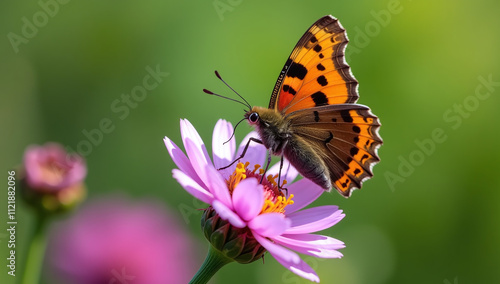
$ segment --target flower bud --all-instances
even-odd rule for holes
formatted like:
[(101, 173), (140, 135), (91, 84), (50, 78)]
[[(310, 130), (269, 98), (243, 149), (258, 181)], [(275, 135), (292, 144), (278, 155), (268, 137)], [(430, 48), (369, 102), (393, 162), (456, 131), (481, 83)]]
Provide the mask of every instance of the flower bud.
[(240, 263), (250, 263), (263, 257), (263, 256), (266, 251), (254, 237), (248, 227), (238, 228), (231, 225), (227, 220), (223, 220), (211, 206), (205, 210), (201, 220), (201, 226), (206, 238), (207, 238), (213, 247), (229, 258)]
[(82, 201), (86, 194), (86, 189), (83, 181), (87, 172), (85, 161), (80, 157), (76, 155), (67, 154), (61, 145), (53, 143), (48, 143), (43, 146), (31, 146), (25, 151), (23, 167), (20, 173), (20, 178), (23, 197), (27, 202), (33, 206), (46, 212), (56, 212), (69, 210)]

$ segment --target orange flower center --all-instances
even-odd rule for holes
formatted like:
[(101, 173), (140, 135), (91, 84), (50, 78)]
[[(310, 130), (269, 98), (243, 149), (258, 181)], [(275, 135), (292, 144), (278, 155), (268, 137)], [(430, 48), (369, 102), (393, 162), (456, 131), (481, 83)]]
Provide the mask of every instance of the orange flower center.
[(287, 197), (283, 193), (281, 188), (287, 183), (285, 179), (280, 187), (276, 181), (279, 175), (268, 175), (266, 179), (262, 179), (264, 172), (260, 165), (256, 164), (251, 172), (248, 168), (249, 162), (244, 163), (238, 163), (235, 170), (226, 181), (231, 195), (234, 190), (241, 180), (251, 177), (257, 178), (261, 182), (264, 187), (264, 193), (265, 201), (261, 213), (269, 213), (273, 212), (280, 213), (284, 213), (286, 206), (294, 203), (293, 198), (293, 194)]
[(68, 170), (69, 169), (54, 159), (50, 158), (49, 160), (44, 162), (45, 163), (40, 164), (40, 170), (42, 174), (43, 178), (44, 181), (51, 185), (56, 186), (60, 184), (64, 179), (67, 174)]

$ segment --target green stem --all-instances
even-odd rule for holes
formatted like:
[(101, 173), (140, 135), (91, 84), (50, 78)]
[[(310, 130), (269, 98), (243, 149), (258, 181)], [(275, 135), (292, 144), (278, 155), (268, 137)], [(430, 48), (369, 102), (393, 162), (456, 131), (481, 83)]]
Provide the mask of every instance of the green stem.
[(225, 265), (233, 261), (233, 260), (225, 256), (211, 245), (210, 245), (208, 253), (206, 258), (204, 262), (196, 274), (193, 278), (188, 284), (205, 284), (214, 276), (217, 271)]
[(37, 217), (35, 223), (35, 230), (32, 236), (29, 247), (24, 271), (21, 282), (23, 284), (34, 284), (39, 283), (41, 270), (45, 252), (46, 242), (45, 229), (47, 222), (47, 216), (41, 212), (37, 212)]

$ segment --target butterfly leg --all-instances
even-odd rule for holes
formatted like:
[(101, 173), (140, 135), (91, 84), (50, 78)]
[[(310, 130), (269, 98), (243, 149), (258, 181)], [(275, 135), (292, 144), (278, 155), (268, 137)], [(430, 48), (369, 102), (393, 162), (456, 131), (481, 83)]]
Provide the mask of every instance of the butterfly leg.
[(268, 157), (265, 169), (262, 175), (260, 182), (262, 184), (264, 178), (271, 162), (272, 157), (270, 153), (268, 153)]
[(281, 156), (279, 172), (278, 177), (278, 188), (282, 190), (285, 190), (286, 192), (286, 196), (288, 196), (288, 189), (286, 188), (282, 188), (280, 184), (281, 184), (281, 174), (284, 162), (284, 157), (283, 155)]
[(224, 167), (218, 169), (218, 170), (222, 170), (227, 168), (231, 166), (238, 161), (244, 157), (248, 149), (249, 145), (252, 141), (256, 143), (263, 144), (263, 143), (261, 140), (251, 137), (245, 146), (245, 147), (242, 152), (241, 155), (228, 165)]

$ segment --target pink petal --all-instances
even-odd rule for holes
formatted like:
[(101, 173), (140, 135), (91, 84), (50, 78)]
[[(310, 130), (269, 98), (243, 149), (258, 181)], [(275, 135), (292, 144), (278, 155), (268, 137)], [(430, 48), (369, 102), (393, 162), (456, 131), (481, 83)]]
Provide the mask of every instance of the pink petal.
[[(286, 180), (288, 184), (292, 183), (298, 175), (298, 171), (291, 165), (289, 161), (285, 158), (283, 162), (283, 166), (281, 170), (281, 177), (280, 181)], [(275, 175), (280, 173), (280, 162), (279, 162), (275, 164), (268, 170), (268, 174), (270, 174)]]
[(235, 213), (221, 202), (217, 200), (213, 200), (212, 206), (223, 220), (226, 220), (230, 222), (233, 226), (238, 228), (242, 228), (246, 226), (246, 223)]
[(241, 181), (236, 187), (233, 192), (232, 196), (234, 209), (243, 220), (247, 221), (251, 220), (257, 216), (260, 212), (264, 204), (264, 189), (262, 185), (258, 183), (257, 179), (253, 178), (249, 178)]
[(300, 246), (307, 247), (318, 247), (332, 249), (341, 249), (345, 247), (345, 244), (341, 241), (327, 236), (312, 234), (304, 234), (290, 235), (284, 234), (279, 237), (273, 238), (276, 240), (287, 244)]
[(269, 252), (279, 263), (292, 272), (304, 278), (319, 283), (319, 278), (312, 268), (308, 265), (295, 253), (278, 245), (277, 245), (262, 237), (255, 234), (253, 235), (259, 243), (265, 248), (269, 251)]
[(209, 179), (209, 191), (213, 194), (215, 199), (221, 202), (227, 207), (233, 211), (233, 207), (231, 197), (226, 183), (223, 179), (219, 172), (210, 165), (208, 165), (205, 170)]
[(340, 221), (340, 220), (346, 215), (342, 214), (342, 210), (339, 210), (337, 206), (327, 205), (329, 206), (322, 206), (318, 207), (310, 208), (287, 215), (292, 221), (292, 227), (286, 231), (286, 234), (299, 234), (310, 233), (322, 230), (330, 227), (334, 225)]
[(201, 180), (196, 173), (187, 157), (186, 156), (174, 142), (167, 137), (165, 137), (164, 140), (165, 145), (172, 159), (178, 168), (189, 176), (198, 183), (202, 184)]
[[(267, 150), (264, 145), (254, 142), (250, 142), (248, 149), (245, 155), (241, 160), (244, 163), (248, 161), (252, 166), (258, 164), (264, 167), (264, 163), (266, 162), (266, 158)], [(237, 158), (240, 156), (248, 142), (251, 137), (255, 138), (260, 139), (256, 131), (252, 131), (243, 139), (239, 147), (236, 157)]]
[[(307, 237), (312, 236), (317, 238), (317, 240), (307, 241), (309, 240), (305, 240), (293, 239), (294, 235), (286, 235), (290, 237), (280, 236), (274, 238), (275, 242), (300, 253), (306, 254), (317, 257), (326, 258), (340, 258), (344, 255), (336, 250), (345, 247), (343, 243), (335, 239), (323, 236), (308, 234), (306, 235), (296, 235), (299, 236), (305, 236)], [(332, 242), (331, 245), (327, 243)]]
[(182, 120), (181, 121), (181, 135), (183, 139), (183, 140), (187, 137), (194, 141), (197, 146), (199, 146), (202, 152), (206, 161), (210, 161), (210, 158), (208, 154), (207, 150), (201, 137), (196, 130), (192, 124), (186, 119)]
[(207, 191), (189, 176), (183, 172), (177, 169), (172, 170), (173, 176), (186, 191), (198, 199), (206, 203), (211, 204), (214, 198), (212, 194), (211, 193)]
[(325, 190), (310, 180), (304, 178), (300, 180), (289, 185), (284, 185), (288, 189), (288, 193), (294, 195), (294, 204), (288, 205), (286, 208), (286, 215), (290, 214), (303, 208), (311, 203), (317, 199), (321, 194), (325, 192)]
[[(233, 133), (233, 128), (231, 123), (221, 119), (217, 123), (213, 131), (212, 144), (212, 149), (214, 166), (218, 169), (226, 166), (233, 162), (236, 146), (235, 138), (234, 137), (229, 140), (229, 139)], [(220, 170), (222, 175), (225, 177), (229, 177), (230, 173), (232, 172), (230, 168)]]
[(266, 214), (261, 214), (249, 221), (248, 226), (253, 231), (262, 236), (267, 237), (273, 237), (281, 235), (285, 231), (290, 227), (291, 221), (286, 218), (283, 214), (279, 213), (264, 213)]
[(199, 135), (191, 124), (186, 120), (181, 120), (181, 134), (185, 149), (191, 163), (191, 164), (198, 175), (205, 185), (208, 185), (208, 178), (206, 175), (205, 169), (206, 165), (212, 165), (211, 161), (208, 156), (205, 146)]
[(271, 254), (277, 259), (279, 258), (282, 259), (287, 262), (297, 264), (301, 262), (300, 258), (296, 253), (289, 250), (281, 246), (274, 243), (263, 237), (258, 235), (259, 234), (253, 234), (256, 240)]
[(305, 279), (318, 283), (321, 281), (316, 273), (308, 264), (301, 260), (298, 264), (296, 264), (284, 261), (285, 260), (278, 258), (280, 257), (275, 257), (278, 262), (286, 268), (297, 275)]

